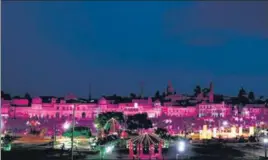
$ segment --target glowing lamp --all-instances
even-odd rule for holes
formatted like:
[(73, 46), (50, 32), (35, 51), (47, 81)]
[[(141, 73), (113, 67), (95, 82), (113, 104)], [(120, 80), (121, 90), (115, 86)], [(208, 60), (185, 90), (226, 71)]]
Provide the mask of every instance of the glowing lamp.
[(180, 152), (184, 152), (185, 150), (185, 142), (184, 141), (180, 141), (178, 144), (178, 151)]
[(227, 126), (228, 124), (228, 122), (227, 121), (223, 121), (223, 126)]
[(107, 153), (113, 152), (112, 151), (114, 147), (115, 146), (107, 146), (105, 150), (106, 154)]
[(68, 129), (70, 128), (70, 123), (66, 122), (63, 124), (63, 129), (67, 130)]
[(264, 138), (263, 140), (264, 144), (268, 144), (268, 138)]

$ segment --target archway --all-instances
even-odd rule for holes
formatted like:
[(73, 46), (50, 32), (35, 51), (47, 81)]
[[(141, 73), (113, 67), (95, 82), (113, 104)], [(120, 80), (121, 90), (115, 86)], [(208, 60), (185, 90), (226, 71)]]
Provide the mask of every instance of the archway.
[(162, 149), (164, 141), (156, 135), (152, 133), (153, 134), (146, 133), (144, 133), (140, 135), (133, 138), (128, 141), (129, 155), (130, 158), (139, 157), (137, 158), (148, 159), (155, 158), (159, 159), (163, 159), (162, 153)]
[(58, 111), (55, 116), (55, 118), (60, 118), (60, 113)]
[(84, 111), (82, 114), (82, 118), (86, 118), (86, 113)]
[(105, 130), (109, 130), (109, 134), (116, 134), (114, 133), (119, 134), (120, 128), (121, 128), (120, 124), (115, 118), (111, 118), (111, 119), (107, 121), (104, 127)]

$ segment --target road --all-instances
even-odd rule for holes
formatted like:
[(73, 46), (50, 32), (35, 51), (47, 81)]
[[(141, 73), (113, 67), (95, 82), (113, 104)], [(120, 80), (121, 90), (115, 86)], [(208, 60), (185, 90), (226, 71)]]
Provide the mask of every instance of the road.
[[(256, 144), (252, 144), (252, 146), (244, 144), (228, 144), (224, 145), (216, 144), (194, 144), (189, 146), (187, 152), (186, 152), (190, 159), (199, 160), (257, 160), (260, 155), (263, 155), (263, 149), (256, 147)], [(45, 144), (41, 145), (17, 144), (12, 146), (12, 150), (9, 152), (2, 152), (2, 158), (5, 160), (60, 160), (64, 159), (65, 160), (69, 159), (70, 154), (66, 152), (60, 156), (62, 151), (58, 150), (51, 150), (49, 146)], [(114, 151), (105, 155), (103, 159), (107, 160), (116, 159), (121, 159), (125, 160), (130, 159), (128, 156), (128, 150), (123, 151), (115, 150)], [(99, 160), (101, 156), (97, 153), (84, 152), (80, 152), (80, 158), (78, 152), (75, 152), (75, 160)], [(175, 145), (171, 145), (169, 149), (163, 153), (164, 159), (176, 159), (177, 149)]]

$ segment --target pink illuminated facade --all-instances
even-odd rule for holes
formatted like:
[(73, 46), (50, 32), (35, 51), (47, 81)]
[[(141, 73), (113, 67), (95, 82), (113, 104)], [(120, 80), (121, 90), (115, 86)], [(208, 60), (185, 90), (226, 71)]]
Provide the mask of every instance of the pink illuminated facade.
[[(194, 106), (175, 106), (170, 104), (168, 105), (163, 105), (157, 100), (153, 102), (151, 98), (149, 98), (146, 100), (138, 100), (133, 99), (131, 103), (124, 103), (114, 104), (104, 98), (99, 99), (99, 101), (94, 103), (68, 103), (64, 100), (60, 100), (57, 104), (56, 99), (52, 99), (50, 103), (43, 103), (40, 97), (32, 98), (32, 102), (30, 106), (27, 106), (29, 100), (23, 99), (18, 100), (6, 101), (2, 100), (2, 105), (1, 112), (2, 116), (6, 116), (20, 118), (29, 118), (34, 117), (51, 119), (52, 118), (64, 118), (72, 117), (72, 107), (75, 106), (75, 117), (79, 119), (92, 119), (98, 114), (104, 112), (122, 112), (126, 115), (131, 115), (139, 113), (147, 113), (150, 118), (158, 117), (162, 115), (180, 117), (194, 117), (198, 118), (207, 117), (222, 117), (222, 118), (238, 114), (238, 109), (231, 105), (223, 103), (201, 103)], [(252, 115), (257, 116), (261, 116), (268, 115), (268, 109), (263, 105), (250, 105), (245, 106), (241, 111), (241, 115), (247, 116)]]
[[(69, 100), (77, 100), (75, 96), (71, 94), (62, 98), (50, 97), (50, 101), (43, 101), (42, 97), (35, 97), (30, 102), (26, 99), (1, 100), (1, 116), (6, 118), (27, 119), (33, 117), (37, 117), (41, 119), (54, 121), (72, 118), (73, 106), (75, 109), (75, 117), (79, 120), (93, 120), (99, 113), (108, 112), (121, 112), (125, 115), (131, 115), (139, 113), (147, 113), (149, 118), (155, 119), (159, 122), (166, 119), (172, 119), (173, 122), (177, 122), (173, 126), (173, 128), (179, 128), (179, 121), (194, 121), (193, 124), (206, 119), (225, 119), (237, 121), (242, 118), (244, 122), (247, 118), (252, 123), (264, 121), (268, 123), (268, 108), (263, 104), (259, 105), (249, 104), (242, 107), (235, 105), (228, 104), (224, 102), (216, 103), (214, 101), (214, 91), (212, 83), (210, 85), (209, 92), (207, 95), (200, 93), (193, 101), (191, 96), (176, 94), (170, 82), (167, 88), (167, 94), (163, 102), (156, 100), (152, 100), (152, 98), (142, 99), (132, 99), (132, 101), (124, 103), (117, 103), (113, 100), (106, 99), (103, 97), (96, 101), (77, 101), (73, 102)], [(177, 102), (179, 101), (192, 101), (196, 104), (186, 104), (182, 105)], [(184, 122), (180, 125), (185, 126)], [(203, 125), (203, 122), (199, 123)]]

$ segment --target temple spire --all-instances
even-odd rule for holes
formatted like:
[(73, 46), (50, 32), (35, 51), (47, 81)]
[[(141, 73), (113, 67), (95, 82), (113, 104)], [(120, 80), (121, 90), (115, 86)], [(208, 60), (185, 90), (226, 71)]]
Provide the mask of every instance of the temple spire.
[(209, 98), (209, 102), (212, 103), (214, 102), (214, 87), (212, 82), (210, 82), (210, 87)]

